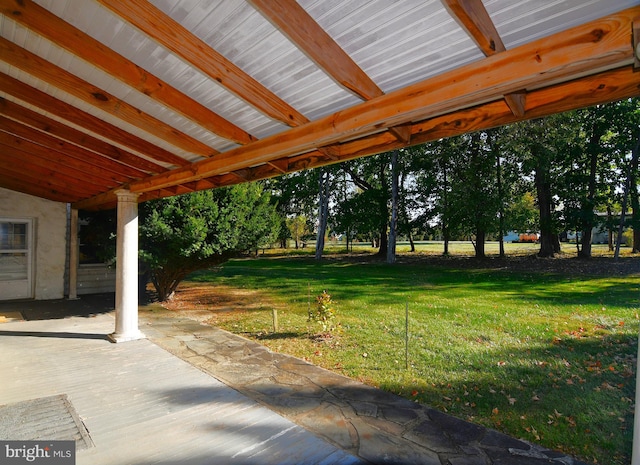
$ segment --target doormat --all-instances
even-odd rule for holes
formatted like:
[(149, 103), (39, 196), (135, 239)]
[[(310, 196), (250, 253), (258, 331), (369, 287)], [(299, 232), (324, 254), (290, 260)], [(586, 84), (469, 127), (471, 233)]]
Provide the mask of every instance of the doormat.
[(94, 446), (88, 431), (66, 395), (62, 394), (24, 401), (6, 405), (0, 405), (0, 440), (34, 441), (41, 440), (72, 440), (76, 442), (76, 450), (88, 449)]

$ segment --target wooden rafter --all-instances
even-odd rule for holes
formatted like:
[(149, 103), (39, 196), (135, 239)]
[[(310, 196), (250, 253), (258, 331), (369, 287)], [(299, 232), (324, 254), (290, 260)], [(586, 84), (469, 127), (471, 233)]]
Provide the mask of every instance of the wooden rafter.
[[(49, 134), (59, 139), (70, 142), (87, 150), (98, 154), (108, 160), (112, 160), (123, 166), (117, 169), (130, 177), (143, 177), (148, 174), (159, 173), (168, 170), (162, 166), (128, 152), (120, 148), (89, 135), (69, 126), (27, 108), (9, 100), (0, 97), (0, 114), (31, 128), (33, 133), (38, 131)], [(34, 140), (32, 135), (24, 138)]]
[(245, 145), (256, 139), (243, 130), (151, 74), (66, 22), (30, 0), (13, 1), (9, 0), (0, 0), (0, 13), (23, 25), (120, 80), (125, 84), (152, 98), (223, 138)]
[[(309, 96), (298, 94), (310, 112), (324, 115), (311, 122), (249, 76), (169, 16), (143, 0), (95, 0), (113, 10), (118, 19), (94, 4), (85, 13), (109, 15), (110, 24), (129, 22), (147, 36), (141, 43), (159, 50), (163, 47), (191, 67), (186, 86), (204, 96), (215, 79), (245, 101), (223, 102), (224, 110), (269, 136), (258, 140), (113, 51), (110, 47), (122, 47), (130, 28), (97, 32), (102, 44), (55, 15), (59, 5), (44, 8), (29, 0), (0, 0), (1, 27), (0, 42), (0, 92), (0, 186), (58, 201), (72, 201), (77, 208), (102, 208), (116, 206), (115, 190), (129, 187), (142, 201), (280, 175), (464, 133), (640, 94), (640, 74), (633, 72), (633, 63), (638, 61), (640, 6), (537, 40), (508, 51), (481, 0), (440, 0), (487, 58), (443, 72), (385, 95), (305, 10), (292, 0), (247, 0), (297, 47), (338, 83), (365, 100), (349, 107), (316, 94), (312, 79), (319, 74), (300, 76), (311, 81), (292, 86), (297, 92), (310, 91)], [(240, 146), (219, 153), (176, 127), (165, 126), (162, 107), (185, 116), (203, 131), (209, 131)], [(156, 101), (148, 116), (108, 93), (115, 79)], [(246, 6), (215, 11), (233, 18), (228, 26), (239, 30), (261, 19)], [(369, 61), (385, 50), (367, 37), (354, 43)], [(248, 118), (256, 114), (243, 103), (249, 102), (265, 114), (292, 127), (287, 129)], [(111, 113), (112, 125), (74, 106), (79, 99), (94, 108)], [(34, 80), (39, 89), (55, 88), (74, 97), (69, 105), (27, 84)], [(91, 64), (97, 68), (86, 83), (66, 70), (89, 71)], [(278, 63), (278, 47), (261, 59), (270, 67)], [(340, 21), (339, 10), (321, 12), (323, 20)], [(194, 164), (179, 153), (183, 151), (204, 157)], [(358, 25), (350, 23), (336, 28), (355, 35)], [(388, 31), (374, 20), (370, 25), (383, 37)], [(141, 51), (131, 50), (132, 59), (148, 62)], [(408, 30), (397, 36), (406, 39), (420, 36)], [(182, 149), (178, 154), (165, 149), (163, 143)], [(443, 13), (441, 6), (429, 4), (429, 11)], [(274, 44), (284, 44), (280, 35), (271, 35)], [(383, 11), (377, 6), (362, 11), (366, 14)], [(60, 53), (50, 47), (48, 41), (68, 51)], [(66, 11), (61, 16), (72, 22), (77, 18)], [(201, 76), (202, 67), (208, 69), (210, 80)], [(246, 49), (241, 56), (251, 58), (252, 49)], [(326, 106), (310, 109), (312, 101)], [(200, 4), (205, 11), (214, 11), (210, 5)], [(406, 52), (394, 44), (395, 53)], [(330, 107), (343, 109), (326, 114)], [(383, 65), (375, 72), (386, 72)]]
[[(526, 117), (514, 115), (504, 101), (499, 100), (486, 104), (434, 118), (412, 125), (413, 143), (417, 144), (525, 120), (529, 118), (539, 118), (581, 107), (617, 100), (640, 94), (637, 75), (630, 66), (593, 77), (588, 77), (555, 87), (532, 91), (528, 100)], [(280, 169), (276, 170), (271, 165), (287, 166), (287, 173), (348, 160), (367, 155), (398, 149), (406, 146), (389, 133), (381, 133), (369, 137), (339, 145), (339, 155), (337, 159), (329, 159), (318, 152), (277, 160), (251, 169), (251, 174), (245, 174), (253, 179), (265, 179), (283, 174)], [(241, 182), (234, 177), (219, 175), (208, 180), (220, 186)], [(157, 191), (142, 194), (143, 201), (151, 196), (158, 198)]]
[(95, 86), (3, 38), (0, 36), (0, 55), (1, 59), (45, 82), (89, 104), (163, 140), (172, 145), (204, 157), (215, 155), (217, 152), (205, 144), (136, 108), (124, 101)]
[(170, 152), (87, 113), (17, 80), (0, 72), (0, 88), (8, 94), (54, 115), (95, 133), (103, 136), (132, 150), (142, 153), (156, 161), (181, 166), (189, 165), (187, 161)]
[(270, 21), (308, 56), (314, 62), (338, 83), (366, 101), (384, 94), (381, 90), (373, 81), (352, 59), (313, 19), (295, 0), (248, 0), (252, 5), (264, 16)]
[[(81, 199), (86, 197), (68, 190), (63, 187), (56, 187), (49, 185), (44, 181), (37, 177), (33, 176), (26, 176), (18, 177), (20, 172), (12, 173), (3, 169), (0, 172), (0, 185), (14, 191), (36, 196), (53, 201), (60, 202), (67, 202)], [(1, 159), (0, 166), (4, 163)]]
[(502, 40), (495, 26), (481, 0), (442, 0), (444, 5), (450, 13), (466, 31), (486, 56), (490, 56), (496, 53), (504, 52), (506, 49)]
[[(506, 48), (495, 26), (481, 0), (442, 0), (444, 5), (450, 13), (467, 32), (485, 55), (489, 56), (506, 51)], [(524, 100), (526, 96), (525, 92), (520, 91), (515, 93), (507, 94), (504, 97), (512, 112), (517, 116), (522, 116), (524, 109)]]
[(307, 123), (308, 119), (253, 78), (178, 23), (148, 2), (140, 0), (97, 0), (102, 4), (186, 61), (216, 81), (234, 94), (265, 114), (290, 126), (297, 126)]
[(0, 134), (5, 133), (13, 135), (35, 144), (53, 155), (64, 156), (66, 160), (60, 159), (61, 163), (75, 164), (89, 175), (111, 179), (114, 183), (122, 183), (130, 181), (132, 176), (142, 177), (144, 173), (101, 156), (83, 148), (69, 143), (44, 133), (32, 129), (16, 121), (0, 116)]
[(71, 192), (75, 192), (83, 196), (92, 195), (103, 190), (112, 187), (108, 184), (94, 179), (87, 181), (87, 175), (74, 168), (56, 166), (55, 169), (50, 162), (45, 156), (35, 154), (29, 151), (32, 147), (22, 147), (14, 145), (6, 145), (2, 139), (0, 146), (3, 155), (2, 160), (4, 170), (23, 170), (32, 175), (36, 174), (42, 179), (46, 179), (48, 183), (69, 188)]
[(212, 176), (237, 169), (304, 152), (341, 141), (346, 137), (355, 138), (378, 132), (382, 129), (425, 119), (471, 107), (530, 86), (539, 87), (570, 76), (609, 66), (619, 67), (633, 63), (633, 52), (629, 38), (632, 21), (640, 10), (635, 8), (601, 20), (579, 26), (554, 35), (553, 40), (545, 38), (493, 56), (486, 59), (393, 92), (310, 123), (221, 154), (214, 158), (196, 162), (187, 168), (175, 170), (133, 183), (130, 187), (137, 192), (143, 192)]

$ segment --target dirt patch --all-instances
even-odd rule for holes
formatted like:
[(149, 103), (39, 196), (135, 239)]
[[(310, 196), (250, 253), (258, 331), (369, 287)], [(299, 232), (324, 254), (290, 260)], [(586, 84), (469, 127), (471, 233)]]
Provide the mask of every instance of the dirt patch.
[(164, 308), (171, 311), (172, 315), (186, 317), (210, 324), (217, 324), (233, 317), (234, 314), (262, 310), (271, 304), (259, 290), (241, 289), (220, 285), (213, 286), (209, 284), (183, 282), (170, 300), (159, 304)]

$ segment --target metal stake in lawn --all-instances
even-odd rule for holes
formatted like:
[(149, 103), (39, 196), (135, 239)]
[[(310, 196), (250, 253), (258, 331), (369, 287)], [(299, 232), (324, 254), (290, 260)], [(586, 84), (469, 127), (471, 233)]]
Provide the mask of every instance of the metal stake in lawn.
[(277, 333), (278, 331), (278, 320), (277, 309), (273, 308), (272, 310), (273, 328), (274, 333)]
[(408, 369), (409, 367), (409, 319), (408, 302), (406, 302), (405, 309), (405, 369), (409, 370)]

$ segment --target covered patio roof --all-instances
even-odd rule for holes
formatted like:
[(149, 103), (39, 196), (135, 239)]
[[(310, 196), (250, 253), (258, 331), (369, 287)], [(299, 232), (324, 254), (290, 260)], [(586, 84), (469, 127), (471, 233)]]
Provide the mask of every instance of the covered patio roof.
[(635, 70), (640, 32), (639, 0), (379, 0), (375, 1), (281, 0), (0, 0), (0, 187), (71, 204), (78, 209), (114, 208), (116, 190), (126, 187), (142, 201), (279, 175), (467, 132), (605, 102), (640, 95), (640, 74)]

